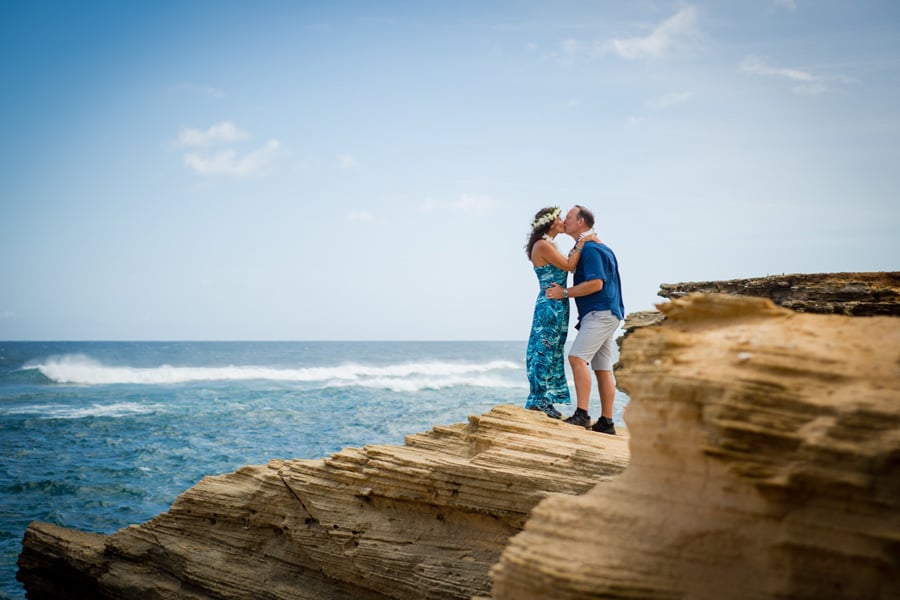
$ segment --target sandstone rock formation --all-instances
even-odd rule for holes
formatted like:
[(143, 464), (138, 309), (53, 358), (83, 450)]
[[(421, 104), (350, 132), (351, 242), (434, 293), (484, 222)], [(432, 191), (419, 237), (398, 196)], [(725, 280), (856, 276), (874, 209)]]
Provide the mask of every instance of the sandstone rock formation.
[(770, 298), (775, 304), (800, 312), (804, 312), (864, 316), (887, 315), (900, 316), (900, 272), (789, 274), (737, 280), (664, 284), (660, 286), (659, 296), (671, 299), (679, 298), (691, 293), (747, 295)]
[[(303, 599), (460, 598), (527, 599), (636, 598), (900, 598), (900, 319), (890, 317), (852, 318), (840, 315), (898, 315), (900, 273), (784, 275), (735, 281), (663, 285), (660, 295), (674, 299), (655, 312), (629, 314), (616, 378), (632, 398), (626, 414), (631, 439), (630, 460), (627, 435), (612, 437), (585, 431), (515, 407), (501, 407), (458, 424), (407, 437), (405, 445), (347, 449), (324, 460), (276, 460), (203, 481), (180, 496), (167, 513), (106, 537), (34, 522), (25, 534), (19, 574), (31, 598), (292, 598)], [(738, 296), (691, 294), (697, 290), (742, 294)]]
[(851, 598), (884, 599), (900, 597), (900, 318), (886, 317), (861, 318), (795, 313), (760, 298), (690, 295), (659, 306), (668, 318), (659, 326), (634, 330), (624, 343), (618, 383), (632, 398), (625, 415), (631, 435), (631, 463), (621, 476), (577, 497), (552, 496), (538, 505), (521, 533), (513, 537), (493, 571), (493, 600), (613, 598), (729, 598)]
[(18, 577), (25, 584), (30, 599), (53, 598), (306, 599), (467, 598), (489, 591), (489, 568), (496, 563), (509, 537), (521, 530), (533, 507), (548, 496), (579, 494), (621, 473), (628, 461), (628, 439), (592, 433), (520, 408), (501, 405), (485, 415), (470, 417), (468, 423), (436, 428), (424, 434), (408, 436), (404, 446), (375, 445), (342, 451), (324, 460), (273, 460), (267, 465), (245, 467), (232, 474), (206, 478), (177, 498), (169, 511), (142, 525), (129, 527), (109, 536), (90, 534), (34, 522), (25, 533)]

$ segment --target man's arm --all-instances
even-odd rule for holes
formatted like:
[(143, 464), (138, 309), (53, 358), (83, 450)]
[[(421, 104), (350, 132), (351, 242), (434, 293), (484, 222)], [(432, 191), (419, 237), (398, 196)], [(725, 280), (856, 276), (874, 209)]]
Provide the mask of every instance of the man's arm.
[(546, 297), (550, 299), (561, 299), (571, 297), (579, 297), (589, 295), (602, 290), (604, 283), (602, 279), (596, 279), (592, 280), (588, 280), (569, 288), (563, 288), (559, 285), (555, 283), (546, 290)]

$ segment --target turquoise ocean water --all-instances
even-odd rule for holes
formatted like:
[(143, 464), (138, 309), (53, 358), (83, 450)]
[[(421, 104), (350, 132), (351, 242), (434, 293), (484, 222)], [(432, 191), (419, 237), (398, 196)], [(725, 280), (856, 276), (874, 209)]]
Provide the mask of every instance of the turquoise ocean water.
[[(434, 425), (464, 422), (468, 415), (484, 413), (499, 404), (523, 405), (528, 393), (523, 342), (0, 342), (0, 599), (24, 598), (24, 592), (14, 575), (26, 524), (37, 519), (87, 531), (109, 533), (131, 524), (141, 523), (168, 509), (175, 497), (205, 476), (226, 473), (248, 464), (263, 464), (273, 458), (321, 458), (344, 448), (381, 443), (402, 444), (405, 435), (430, 430)], [(627, 397), (620, 393), (616, 403), (616, 420), (620, 423)], [(575, 409), (558, 405), (565, 416)], [(591, 408), (599, 406), (595, 389)]]

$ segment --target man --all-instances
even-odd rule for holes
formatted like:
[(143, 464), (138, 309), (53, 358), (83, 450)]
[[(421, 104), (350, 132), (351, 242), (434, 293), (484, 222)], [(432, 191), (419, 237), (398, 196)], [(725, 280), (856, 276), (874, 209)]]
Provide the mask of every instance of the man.
[[(583, 245), (582, 255), (574, 272), (573, 287), (563, 288), (556, 283), (546, 290), (546, 297), (553, 299), (575, 298), (578, 311), (577, 336), (569, 352), (568, 359), (573, 373), (577, 402), (577, 410), (565, 422), (615, 436), (613, 406), (616, 390), (612, 371), (615, 335), (624, 314), (617, 260), (612, 250), (603, 243), (590, 241)], [(578, 241), (593, 231), (594, 217), (590, 210), (577, 205), (568, 212), (564, 222), (566, 233)], [(601, 399), (601, 418), (592, 426), (588, 411), (592, 384), (590, 372), (592, 367), (597, 380)]]

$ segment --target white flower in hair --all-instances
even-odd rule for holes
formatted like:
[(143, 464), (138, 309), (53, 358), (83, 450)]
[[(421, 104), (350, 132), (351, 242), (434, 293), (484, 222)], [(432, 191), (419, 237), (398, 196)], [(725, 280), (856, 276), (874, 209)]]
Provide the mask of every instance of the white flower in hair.
[(558, 207), (553, 207), (553, 209), (539, 218), (534, 220), (532, 224), (532, 228), (536, 229), (543, 226), (553, 222), (560, 216), (561, 212), (561, 208), (557, 206)]

